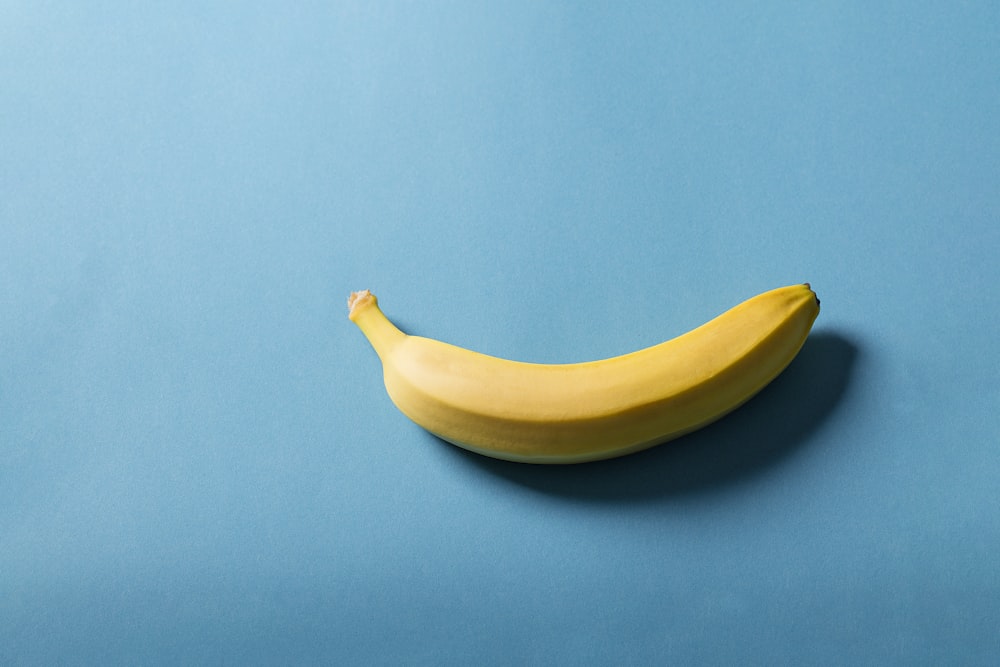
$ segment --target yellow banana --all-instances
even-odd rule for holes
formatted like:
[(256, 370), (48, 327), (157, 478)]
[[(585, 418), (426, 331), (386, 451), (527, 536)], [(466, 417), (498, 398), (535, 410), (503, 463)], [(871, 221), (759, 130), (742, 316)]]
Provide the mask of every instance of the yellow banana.
[(487, 456), (515, 461), (539, 463), (575, 463), (619, 456), (653, 446), (705, 426), (744, 403), (777, 376), (799, 352), (819, 311), (819, 301), (807, 283), (772, 290), (750, 299), (686, 334), (652, 347), (605, 360), (568, 364), (539, 364), (504, 360), (430, 339), (404, 334), (384, 315), (371, 291), (353, 292), (348, 301), (350, 319), (358, 325), (381, 359), (386, 389), (393, 402), (411, 420), (444, 440)]

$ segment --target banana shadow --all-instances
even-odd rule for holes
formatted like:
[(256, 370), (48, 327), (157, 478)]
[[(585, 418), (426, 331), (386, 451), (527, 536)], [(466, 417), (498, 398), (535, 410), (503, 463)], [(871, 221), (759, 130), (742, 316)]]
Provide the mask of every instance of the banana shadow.
[(434, 438), (463, 463), (516, 484), (549, 494), (584, 500), (609, 502), (652, 499), (711, 490), (716, 487), (732, 484), (761, 473), (809, 442), (810, 438), (831, 415), (847, 391), (859, 353), (858, 345), (837, 332), (819, 331), (811, 335), (792, 364), (766, 388), (740, 408), (712, 425), (676, 440), (641, 452), (615, 459), (565, 466), (534, 465), (504, 461), (481, 456)]

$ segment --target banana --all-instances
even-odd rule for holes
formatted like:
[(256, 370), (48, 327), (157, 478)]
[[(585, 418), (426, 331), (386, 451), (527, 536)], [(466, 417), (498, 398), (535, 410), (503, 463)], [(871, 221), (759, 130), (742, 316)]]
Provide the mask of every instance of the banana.
[(504, 360), (427, 338), (404, 334), (382, 313), (375, 296), (368, 290), (352, 293), (348, 301), (349, 318), (362, 330), (382, 362), (385, 387), (393, 403), (412, 421), (446, 441), (489, 457), (530, 463), (577, 463), (620, 456), (659, 444), (709, 424), (744, 403), (777, 376), (799, 352), (819, 312), (819, 301), (808, 283), (768, 291), (746, 301), (688, 333), (649, 348), (604, 360), (567, 364), (541, 364)]

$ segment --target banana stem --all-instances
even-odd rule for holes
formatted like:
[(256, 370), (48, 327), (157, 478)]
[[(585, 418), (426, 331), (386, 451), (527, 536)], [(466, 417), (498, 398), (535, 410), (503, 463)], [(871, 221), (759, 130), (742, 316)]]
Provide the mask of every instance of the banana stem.
[(348, 300), (349, 318), (359, 327), (379, 356), (382, 359), (397, 344), (407, 336), (383, 314), (378, 305), (377, 298), (368, 289), (358, 292), (352, 292)]

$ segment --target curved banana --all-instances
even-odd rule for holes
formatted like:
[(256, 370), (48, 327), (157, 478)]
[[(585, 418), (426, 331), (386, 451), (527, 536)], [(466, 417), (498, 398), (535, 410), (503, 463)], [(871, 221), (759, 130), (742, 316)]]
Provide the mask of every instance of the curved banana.
[(537, 364), (500, 359), (430, 339), (405, 334), (385, 317), (369, 290), (350, 294), (349, 318), (358, 325), (381, 359), (386, 389), (393, 402), (410, 419), (437, 436), (459, 446), (495, 458), (534, 463), (575, 463), (619, 456), (653, 446), (707, 425), (745, 402), (778, 375), (799, 352), (819, 311), (819, 301), (807, 283), (776, 289), (750, 299), (686, 334), (652, 347), (605, 360), (570, 364)]

